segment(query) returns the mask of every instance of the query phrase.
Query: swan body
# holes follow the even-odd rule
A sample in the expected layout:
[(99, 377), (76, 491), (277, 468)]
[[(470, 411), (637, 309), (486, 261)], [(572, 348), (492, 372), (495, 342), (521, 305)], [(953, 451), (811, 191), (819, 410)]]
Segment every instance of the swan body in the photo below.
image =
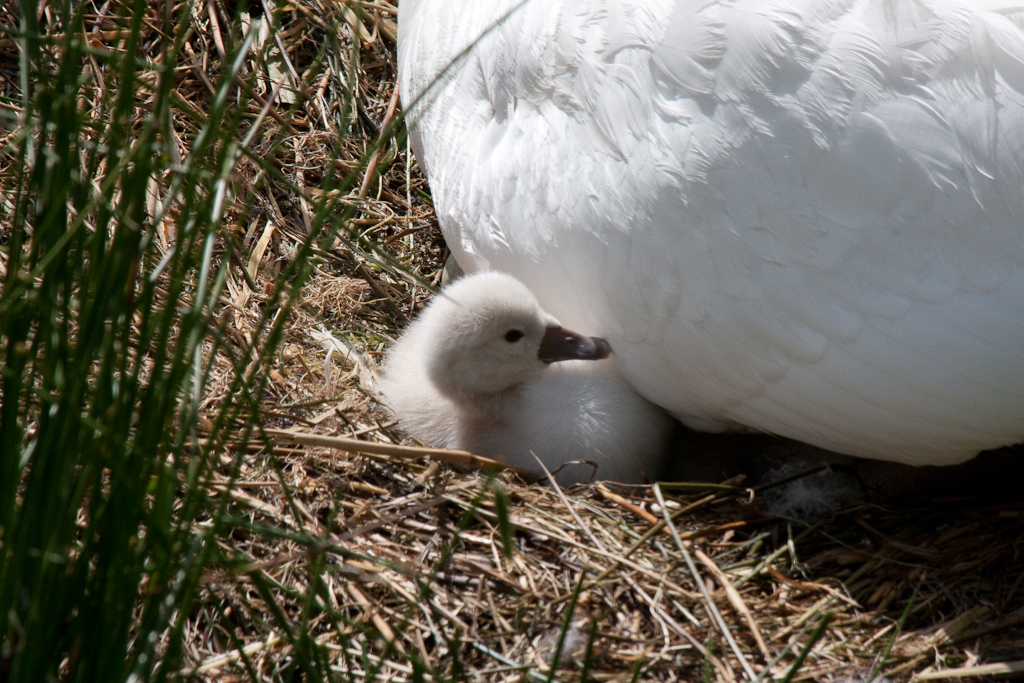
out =
[[(540, 473), (534, 453), (552, 473), (570, 460), (597, 463), (596, 478), (627, 482), (640, 482), (645, 474), (655, 479), (673, 422), (663, 411), (643, 399), (621, 379), (608, 357), (610, 350), (604, 339), (587, 337), (563, 329), (555, 318), (544, 312), (528, 289), (509, 275), (485, 272), (456, 281), (432, 301), (389, 352), (382, 378), (383, 398), (409, 433), (437, 447), (466, 450)], [(560, 484), (587, 480), (595, 473), (592, 466), (572, 465), (555, 475)]]
[(557, 0), (403, 0), (399, 17), (399, 83), (417, 157), (428, 175), (439, 220), (451, 249), (466, 271), (505, 270), (527, 285), (543, 307), (571, 327), (602, 330), (614, 348), (623, 376), (642, 394), (697, 430), (762, 430), (847, 454), (914, 464), (953, 464), (986, 449), (1024, 441), (1024, 2), (1009, 0)]

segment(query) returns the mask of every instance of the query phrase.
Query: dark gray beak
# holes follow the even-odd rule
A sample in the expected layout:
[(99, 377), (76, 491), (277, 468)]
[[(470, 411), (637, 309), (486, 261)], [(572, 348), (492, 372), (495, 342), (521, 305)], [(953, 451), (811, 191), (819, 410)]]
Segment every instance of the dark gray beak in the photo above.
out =
[(607, 358), (611, 353), (611, 348), (605, 339), (597, 337), (587, 337), (565, 329), (559, 326), (552, 326), (547, 328), (539, 349), (538, 355), (539, 359), (546, 363), (568, 360), (598, 360)]

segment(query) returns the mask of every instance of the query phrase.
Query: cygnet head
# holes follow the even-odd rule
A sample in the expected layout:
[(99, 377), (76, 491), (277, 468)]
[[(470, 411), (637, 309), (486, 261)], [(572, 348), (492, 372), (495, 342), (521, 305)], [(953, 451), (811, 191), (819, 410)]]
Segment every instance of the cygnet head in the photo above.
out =
[(571, 359), (592, 360), (607, 358), (612, 350), (602, 338), (583, 336), (562, 328), (556, 319), (542, 309), (533, 295), (521, 282), (506, 274), (489, 272), (463, 278), (449, 286), (436, 298), (422, 318), (427, 370), (431, 380), (441, 392), (456, 400), (471, 400), (501, 393), (523, 383), (540, 374), (552, 362)]

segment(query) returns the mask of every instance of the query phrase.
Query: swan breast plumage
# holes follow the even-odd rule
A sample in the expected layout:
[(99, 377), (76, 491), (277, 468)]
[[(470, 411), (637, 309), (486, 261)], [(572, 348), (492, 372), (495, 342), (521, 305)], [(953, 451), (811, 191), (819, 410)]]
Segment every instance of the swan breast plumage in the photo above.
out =
[(380, 385), (385, 401), (408, 433), (434, 446), (469, 451), (543, 474), (534, 456), (563, 484), (598, 478), (630, 483), (658, 477), (673, 421), (661, 410), (641, 397), (620, 377), (604, 339), (581, 335), (564, 328), (540, 307), (532, 293), (516, 279), (503, 273), (489, 272), (466, 277), (443, 289), (389, 350)]
[(467, 271), (502, 270), (525, 282), (547, 310), (571, 327), (603, 331), (629, 384), (692, 427), (714, 430), (739, 428), (775, 433), (848, 454), (915, 464), (951, 464), (983, 450), (1024, 440), (1024, 6), (1008, 0), (634, 0), (575, 3), (562, 0), (403, 0), (399, 20), (400, 87), (417, 157), (428, 175), (438, 217), (452, 251)]

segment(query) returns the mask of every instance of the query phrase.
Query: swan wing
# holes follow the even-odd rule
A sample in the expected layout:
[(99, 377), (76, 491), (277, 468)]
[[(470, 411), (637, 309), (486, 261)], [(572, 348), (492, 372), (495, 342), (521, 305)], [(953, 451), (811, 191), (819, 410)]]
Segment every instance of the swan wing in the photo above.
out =
[(787, 0), (587, 2), (403, 0), (399, 49), (401, 87), (418, 158), (428, 173), (439, 220), (452, 249), (465, 268), (506, 270), (527, 283), (546, 309), (570, 327), (608, 337), (631, 384), (694, 427), (741, 427), (785, 435), (846, 453), (919, 464), (962, 461), (982, 449), (1024, 439), (1024, 3), (993, 0)]

